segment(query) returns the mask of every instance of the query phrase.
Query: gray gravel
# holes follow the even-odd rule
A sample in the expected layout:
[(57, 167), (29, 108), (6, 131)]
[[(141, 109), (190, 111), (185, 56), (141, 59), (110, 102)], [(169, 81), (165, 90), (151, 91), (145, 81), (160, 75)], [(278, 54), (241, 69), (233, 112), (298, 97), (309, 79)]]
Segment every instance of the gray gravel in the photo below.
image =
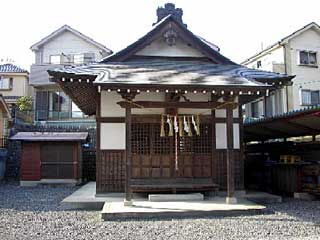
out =
[(320, 239), (320, 201), (309, 202), (286, 199), (284, 203), (268, 205), (268, 210), (260, 215), (239, 216), (233, 217), (215, 217), (172, 219), (153, 219), (101, 222), (98, 211), (64, 211), (59, 208), (60, 201), (76, 189), (69, 187), (49, 187), (23, 188), (13, 183), (1, 184), (0, 185), (0, 240), (39, 239), (151, 239), (276, 239)]

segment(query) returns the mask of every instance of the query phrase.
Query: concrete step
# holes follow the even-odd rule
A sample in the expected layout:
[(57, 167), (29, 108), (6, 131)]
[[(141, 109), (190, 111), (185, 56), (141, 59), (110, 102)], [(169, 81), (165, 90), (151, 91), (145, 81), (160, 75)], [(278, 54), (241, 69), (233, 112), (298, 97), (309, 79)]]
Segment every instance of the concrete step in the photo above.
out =
[(165, 217), (175, 217), (179, 218), (184, 217), (189, 217), (196, 216), (194, 217), (213, 216), (236, 216), (244, 214), (261, 214), (265, 207), (240, 198), (237, 204), (225, 204), (225, 198), (216, 197), (214, 200), (179, 202), (161, 202), (139, 201), (134, 200), (132, 206), (124, 206), (124, 202), (106, 202), (101, 212), (101, 218), (104, 220), (112, 220), (123, 219), (127, 220), (133, 218)]
[(149, 194), (148, 196), (148, 200), (151, 202), (173, 202), (190, 201), (203, 201), (204, 199), (204, 198), (203, 194), (199, 193), (192, 193), (188, 194)]
[(264, 204), (281, 203), (282, 201), (282, 197), (277, 195), (270, 194), (265, 192), (248, 192), (244, 197), (250, 201), (260, 204)]

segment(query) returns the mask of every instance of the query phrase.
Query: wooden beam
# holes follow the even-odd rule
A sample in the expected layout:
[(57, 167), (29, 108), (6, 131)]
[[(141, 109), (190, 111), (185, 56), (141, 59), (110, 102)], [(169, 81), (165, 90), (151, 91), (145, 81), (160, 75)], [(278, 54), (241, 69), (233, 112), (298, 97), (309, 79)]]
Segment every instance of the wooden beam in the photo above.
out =
[(231, 105), (232, 109), (237, 107), (238, 105), (237, 103), (215, 102), (170, 102), (150, 101), (121, 101), (117, 103), (123, 108), (184, 108), (205, 109), (213, 109), (226, 108), (226, 107)]
[(126, 127), (126, 149), (125, 153), (126, 159), (126, 166), (125, 171), (126, 169), (125, 182), (125, 205), (132, 205), (132, 190), (130, 185), (132, 169), (132, 162), (131, 135), (132, 119), (131, 112), (131, 108), (127, 107), (129, 108), (126, 108), (126, 121), (125, 119)]
[(227, 196), (229, 200), (233, 198), (234, 198), (235, 188), (235, 180), (234, 163), (233, 144), (233, 108), (229, 106), (227, 109)]
[(318, 134), (316, 133), (320, 132), (320, 130), (318, 129), (312, 128), (310, 127), (299, 123), (293, 122), (289, 120), (285, 120), (285, 121), (287, 124), (299, 129), (301, 129), (307, 132), (310, 132), (310, 134)]

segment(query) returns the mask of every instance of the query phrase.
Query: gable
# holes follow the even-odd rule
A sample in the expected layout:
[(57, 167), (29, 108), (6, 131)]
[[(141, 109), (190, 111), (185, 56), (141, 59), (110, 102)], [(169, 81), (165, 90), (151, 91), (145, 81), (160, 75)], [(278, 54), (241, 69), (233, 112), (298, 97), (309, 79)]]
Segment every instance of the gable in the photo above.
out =
[(228, 64), (235, 65), (234, 62), (220, 54), (216, 46), (193, 34), (192, 32), (188, 30), (184, 24), (176, 20), (172, 15), (168, 15), (154, 26), (152, 30), (126, 48), (101, 60), (101, 63), (114, 62), (120, 62), (125, 61), (136, 55), (141, 56), (181, 57), (204, 57), (213, 63), (222, 64)]
[(66, 55), (70, 54), (89, 53), (94, 53), (96, 59), (100, 60), (102, 56), (100, 48), (86, 41), (82, 38), (71, 32), (67, 30), (61, 33), (48, 41), (42, 46), (42, 58), (44, 63), (49, 63), (50, 61), (50, 56), (53, 55), (62, 54)]
[(169, 57), (205, 57), (200, 51), (190, 46), (180, 38), (177, 39), (175, 44), (171, 46), (167, 44), (164, 38), (160, 37), (136, 53), (135, 55), (140, 56), (148, 56)]
[(291, 47), (298, 48), (307, 48), (301, 50), (317, 50), (320, 46), (320, 30), (312, 27), (308, 29), (300, 33), (300, 34), (289, 40)]

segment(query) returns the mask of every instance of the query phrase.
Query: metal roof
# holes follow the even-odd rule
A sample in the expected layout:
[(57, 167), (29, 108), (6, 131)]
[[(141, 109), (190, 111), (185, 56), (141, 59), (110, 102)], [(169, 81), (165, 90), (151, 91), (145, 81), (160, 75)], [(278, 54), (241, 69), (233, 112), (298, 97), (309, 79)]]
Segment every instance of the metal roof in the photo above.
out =
[(306, 136), (312, 135), (316, 135), (320, 134), (320, 105), (293, 111), (286, 113), (280, 114), (275, 116), (255, 119), (246, 119), (244, 123), (244, 137), (246, 142), (253, 141), (262, 141), (272, 139)]
[(4, 64), (0, 65), (0, 73), (28, 73), (27, 71), (17, 66), (10, 63), (6, 63), (8, 64)]
[(76, 66), (50, 70), (49, 75), (57, 75), (57, 73), (89, 76), (90, 75), (97, 76), (93, 84), (100, 85), (107, 84), (140, 85), (176, 85), (180, 86), (187, 85), (212, 86), (259, 87), (269, 87), (271, 86), (258, 81), (271, 80), (291, 80), (291, 76), (270, 72), (252, 69), (239, 65), (233, 65), (214, 64), (209, 62), (195, 61), (151, 60), (143, 61), (121, 62), (112, 62), (105, 64), (97, 64), (75, 67)]
[(19, 132), (10, 138), (11, 140), (32, 141), (80, 141), (84, 140), (88, 137), (88, 133), (86, 132)]

